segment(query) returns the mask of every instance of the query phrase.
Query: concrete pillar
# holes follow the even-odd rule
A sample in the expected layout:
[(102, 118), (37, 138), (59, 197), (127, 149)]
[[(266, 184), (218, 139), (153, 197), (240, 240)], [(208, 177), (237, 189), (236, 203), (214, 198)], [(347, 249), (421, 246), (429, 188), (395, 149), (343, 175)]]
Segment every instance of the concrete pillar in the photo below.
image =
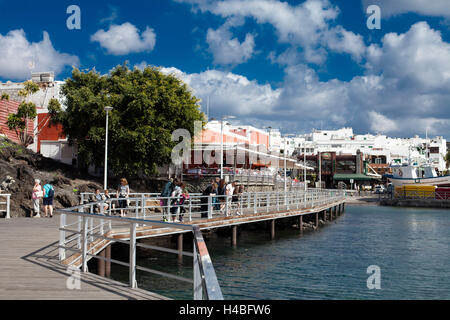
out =
[(271, 230), (270, 229), (271, 236), (271, 240), (274, 240), (275, 238), (275, 220), (271, 220), (271, 226), (270, 224)]
[(316, 219), (314, 220), (316, 220), (315, 224), (318, 229), (319, 225), (319, 213), (316, 213)]
[(303, 216), (299, 216), (299, 226), (300, 234), (303, 234)]
[(179, 251), (178, 256), (178, 260), (182, 260), (183, 258), (183, 253), (182, 255), (183, 247), (183, 234), (179, 234), (177, 238), (177, 250)]
[[(111, 275), (111, 263), (110, 261), (106, 261), (105, 272), (105, 276), (109, 278)], [(111, 245), (108, 245), (105, 250), (106, 254), (106, 259), (111, 259)]]
[(232, 226), (231, 229), (232, 233), (231, 234), (231, 245), (234, 247), (238, 246), (237, 245), (237, 226), (235, 225), (236, 226)]
[[(105, 261), (102, 259), (97, 259), (98, 271), (98, 275), (102, 277), (105, 277)], [(105, 250), (103, 250), (97, 255), (101, 258), (105, 258)]]

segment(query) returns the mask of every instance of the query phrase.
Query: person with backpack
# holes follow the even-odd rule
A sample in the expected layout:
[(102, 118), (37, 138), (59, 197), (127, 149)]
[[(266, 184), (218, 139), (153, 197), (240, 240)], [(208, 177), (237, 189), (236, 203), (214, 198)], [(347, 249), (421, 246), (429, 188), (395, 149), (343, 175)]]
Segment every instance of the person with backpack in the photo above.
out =
[(163, 217), (163, 221), (167, 223), (167, 217), (169, 214), (167, 206), (168, 204), (168, 199), (173, 191), (175, 186), (174, 182), (172, 178), (171, 177), (164, 187), (163, 190), (160, 195), (162, 199), (160, 199), (160, 206), (162, 207)]
[(45, 217), (48, 217), (48, 214), (52, 219), (53, 217), (53, 201), (55, 193), (54, 188), (50, 183), (48, 183), (44, 185), (43, 190), (43, 201)]

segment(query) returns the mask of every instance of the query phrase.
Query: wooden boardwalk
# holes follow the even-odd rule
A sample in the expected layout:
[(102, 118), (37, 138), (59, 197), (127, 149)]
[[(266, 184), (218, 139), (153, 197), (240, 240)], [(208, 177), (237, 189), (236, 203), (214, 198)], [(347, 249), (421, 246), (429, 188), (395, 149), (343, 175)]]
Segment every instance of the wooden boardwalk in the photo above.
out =
[[(345, 199), (323, 205), (316, 206), (312, 208), (293, 208), (289, 210), (279, 211), (264, 211), (256, 213), (250, 213), (244, 209), (244, 215), (240, 216), (235, 215), (226, 217), (222, 215), (209, 219), (194, 218), (192, 222), (185, 221), (184, 224), (194, 225), (198, 226), (201, 230), (207, 230), (227, 227), (231, 227), (246, 224), (267, 221), (271, 221), (286, 218), (303, 216), (320, 213), (345, 203)], [(190, 231), (183, 230), (176, 228), (153, 226), (139, 226), (136, 230), (136, 238), (141, 239), (165, 236), (177, 234), (189, 233)], [(106, 237), (119, 240), (129, 240), (130, 236), (130, 231), (129, 227), (117, 226), (113, 225), (112, 230), (105, 235)], [(114, 242), (109, 240), (101, 239), (97, 239), (88, 244), (88, 253), (95, 255)], [(67, 265), (71, 264), (77, 268), (81, 267), (81, 253), (74, 253), (67, 256), (63, 263)], [(92, 258), (88, 256), (88, 261)]]
[(71, 290), (67, 288), (67, 281), (70, 276), (65, 266), (61, 265), (58, 259), (57, 241), (58, 237), (59, 219), (56, 217), (52, 219), (43, 218), (39, 219), (22, 218), (8, 220), (0, 219), (0, 300), (145, 300), (163, 300), (168, 298), (143, 290), (131, 289), (125, 284), (89, 273), (81, 273), (81, 290)]
[[(59, 214), (52, 219), (45, 218), (35, 219), (25, 218), (0, 220), (0, 300), (119, 300), (123, 299), (134, 300), (167, 300), (167, 298), (144, 290), (132, 289), (126, 284), (122, 283), (90, 273), (81, 273), (81, 290), (71, 290), (66, 287), (70, 274), (65, 264), (70, 263), (77, 267), (81, 265), (81, 257), (79, 253), (68, 255), (66, 260), (62, 263), (58, 260)], [(274, 220), (292, 217), (297, 217), (314, 214), (318, 224), (318, 214), (332, 208), (342, 207), (346, 200), (341, 200), (310, 208), (293, 208), (279, 212), (266, 210), (253, 214), (252, 209), (244, 210), (244, 216), (217, 216), (212, 219), (202, 219), (196, 218), (187, 224), (197, 225), (201, 230), (205, 230), (226, 227), (233, 227), (244, 224), (266, 221), (272, 221), (274, 226)], [(188, 231), (167, 227), (138, 226), (136, 232), (136, 238), (147, 238), (184, 233)], [(111, 239), (124, 240), (130, 238), (130, 228), (114, 227), (105, 235)], [(113, 242), (99, 239), (87, 245), (91, 254), (96, 254)]]

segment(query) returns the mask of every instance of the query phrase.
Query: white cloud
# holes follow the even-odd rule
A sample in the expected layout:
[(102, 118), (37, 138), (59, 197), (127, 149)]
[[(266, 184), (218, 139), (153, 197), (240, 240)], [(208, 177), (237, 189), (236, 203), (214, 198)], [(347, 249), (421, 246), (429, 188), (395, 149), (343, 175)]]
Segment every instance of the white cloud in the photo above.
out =
[(255, 43), (253, 35), (248, 33), (241, 44), (237, 38), (232, 38), (232, 34), (229, 27), (234, 27), (242, 24), (243, 20), (236, 22), (235, 19), (229, 19), (226, 23), (217, 30), (209, 29), (208, 30), (206, 39), (209, 46), (209, 50), (213, 55), (215, 64), (224, 65), (233, 65), (233, 66), (241, 64), (249, 60), (252, 56), (254, 52)]
[(397, 87), (400, 89), (403, 87), (411, 89), (418, 92), (431, 92), (444, 89), (450, 90), (450, 44), (443, 41), (440, 32), (431, 29), (426, 22), (420, 22), (412, 26), (409, 31), (404, 34), (400, 34), (390, 33), (385, 35), (382, 40), (382, 47), (375, 45), (371, 45), (368, 50), (367, 60), (368, 60), (367, 68), (372, 72), (377, 73), (382, 73), (385, 77), (398, 79)]
[(374, 111), (368, 111), (368, 116), (370, 120), (371, 125), (370, 129), (374, 132), (382, 132), (380, 133), (394, 132), (398, 131), (399, 128), (394, 120), (390, 119), (383, 115)]
[(346, 30), (341, 26), (335, 27), (331, 26), (339, 14), (339, 9), (331, 4), (329, 0), (307, 0), (295, 6), (276, 0), (230, 0), (218, 1), (196, 0), (176, 0), (176, 1), (192, 4), (195, 9), (204, 12), (210, 12), (224, 18), (240, 17), (253, 18), (258, 24), (269, 24), (273, 26), (280, 43), (289, 44), (296, 48), (300, 48), (306, 62), (320, 64), (326, 60), (326, 49), (340, 53), (347, 53), (359, 61), (365, 50), (364, 42), (362, 37)]
[(363, 5), (365, 10), (369, 5), (378, 5), (381, 9), (382, 17), (388, 17), (405, 13), (411, 12), (423, 15), (430, 16), (435, 16), (450, 17), (450, 6), (448, 0), (363, 0)]
[(246, 77), (229, 72), (225, 72), (216, 70), (211, 70), (199, 73), (187, 74), (175, 68), (162, 68), (161, 71), (167, 74), (173, 74), (185, 82), (192, 88), (195, 95), (205, 101), (210, 96), (211, 110), (212, 114), (219, 115), (226, 113), (238, 116), (248, 116), (256, 113), (261, 116), (265, 116), (273, 114), (275, 105), (278, 100), (281, 90), (279, 89), (274, 89), (268, 84), (259, 84), (255, 81), (249, 81)]
[(10, 31), (5, 35), (0, 34), (0, 77), (15, 80), (19, 80), (30, 79), (32, 71), (53, 71), (57, 74), (63, 71), (66, 66), (79, 65), (79, 60), (77, 56), (58, 52), (53, 46), (48, 33), (44, 31), (42, 41), (38, 42), (29, 42), (23, 29)]
[(99, 42), (102, 47), (106, 49), (109, 54), (116, 55), (125, 55), (131, 53), (136, 53), (145, 51), (149, 52), (153, 50), (156, 42), (156, 35), (153, 29), (147, 26), (145, 30), (140, 34), (136, 26), (127, 22), (120, 25), (112, 25), (108, 31), (101, 29), (91, 36), (91, 42)]

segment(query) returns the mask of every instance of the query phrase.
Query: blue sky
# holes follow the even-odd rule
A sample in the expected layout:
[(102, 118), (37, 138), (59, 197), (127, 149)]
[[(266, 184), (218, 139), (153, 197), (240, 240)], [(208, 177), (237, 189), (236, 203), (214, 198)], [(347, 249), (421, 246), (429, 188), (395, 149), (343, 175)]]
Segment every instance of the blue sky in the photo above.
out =
[[(205, 112), (207, 96), (210, 100), (210, 116), (218, 118), (224, 115), (236, 115), (239, 123), (278, 128), (287, 133), (308, 132), (313, 129), (329, 129), (351, 126), (358, 133), (380, 133), (402, 137), (426, 133), (450, 137), (450, 3), (446, 0), (304, 0), (290, 1), (268, 0), (229, 0), (75, 1), (15, 2), (0, 0), (0, 81), (22, 81), (29, 78), (30, 71), (56, 71), (58, 81), (68, 78), (73, 64), (83, 70), (94, 68), (103, 74), (127, 60), (131, 67), (160, 66), (164, 72), (173, 73), (186, 82), (203, 101), (202, 106)], [(372, 3), (380, 6), (382, 18), (381, 30), (368, 30), (366, 8)], [(70, 30), (66, 27), (67, 7), (74, 4), (81, 8), (81, 30)]]

